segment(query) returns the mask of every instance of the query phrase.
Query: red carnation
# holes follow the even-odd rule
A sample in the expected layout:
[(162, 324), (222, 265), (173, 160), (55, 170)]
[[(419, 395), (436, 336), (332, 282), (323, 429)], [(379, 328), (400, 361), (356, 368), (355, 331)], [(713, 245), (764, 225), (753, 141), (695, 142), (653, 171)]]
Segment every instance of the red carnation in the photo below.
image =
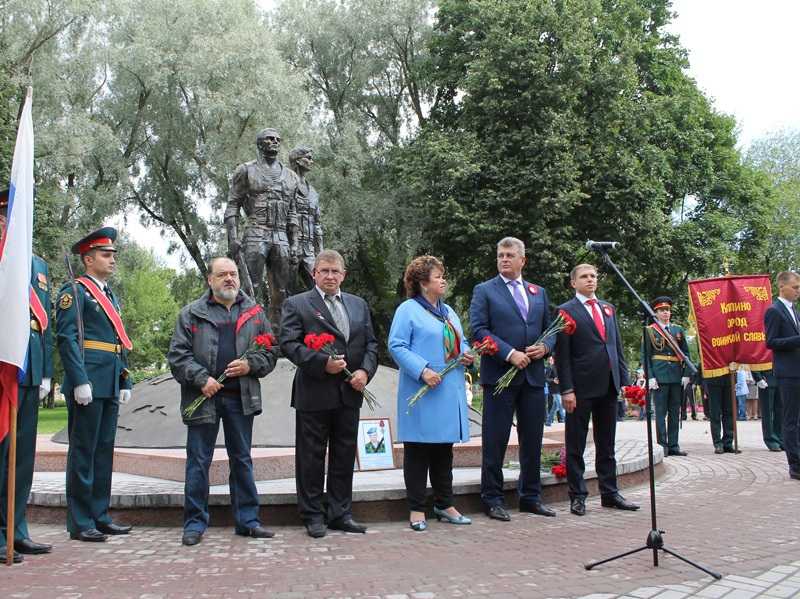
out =
[(255, 343), (260, 346), (265, 347), (271, 350), (275, 340), (271, 334), (263, 334), (255, 336), (254, 340)]

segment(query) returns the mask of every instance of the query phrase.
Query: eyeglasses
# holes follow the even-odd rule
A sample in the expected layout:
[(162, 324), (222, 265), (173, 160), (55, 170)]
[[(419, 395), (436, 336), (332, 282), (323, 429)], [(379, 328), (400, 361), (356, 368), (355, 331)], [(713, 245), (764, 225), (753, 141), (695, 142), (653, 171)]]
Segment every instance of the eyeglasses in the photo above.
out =
[(335, 269), (335, 270), (330, 269), (326, 269), (318, 270), (315, 269), (315, 271), (325, 277), (332, 276), (337, 277), (343, 274), (342, 270)]

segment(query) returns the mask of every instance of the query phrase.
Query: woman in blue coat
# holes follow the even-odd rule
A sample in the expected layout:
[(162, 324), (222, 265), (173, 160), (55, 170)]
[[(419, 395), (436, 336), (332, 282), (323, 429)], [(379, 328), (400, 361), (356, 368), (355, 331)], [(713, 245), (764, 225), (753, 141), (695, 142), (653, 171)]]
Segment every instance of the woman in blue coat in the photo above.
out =
[[(399, 306), (394, 317), (389, 336), (389, 349), (400, 370), (398, 396), (398, 440), (404, 442), (404, 477), (410, 510), (410, 526), (415, 531), (425, 531), (426, 488), (429, 475), (434, 494), (434, 511), (439, 521), (443, 518), (454, 524), (470, 524), (472, 520), (461, 515), (453, 506), (453, 443), (469, 441), (469, 426), (463, 365), (472, 365), (474, 357), (464, 352), (470, 347), (465, 339), (459, 317), (442, 300), (446, 290), (443, 264), (433, 256), (421, 256), (412, 261), (405, 272), (404, 281), (409, 299)], [(407, 400), (426, 384), (432, 388), (409, 409)], [(463, 364), (441, 377), (438, 373), (454, 358)]]

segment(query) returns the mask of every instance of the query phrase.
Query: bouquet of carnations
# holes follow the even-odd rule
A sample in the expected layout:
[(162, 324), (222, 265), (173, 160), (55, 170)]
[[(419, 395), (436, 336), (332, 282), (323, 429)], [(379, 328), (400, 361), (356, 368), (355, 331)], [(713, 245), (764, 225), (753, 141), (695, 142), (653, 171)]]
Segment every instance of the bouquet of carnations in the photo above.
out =
[[(304, 337), (304, 344), (309, 348), (318, 351), (322, 351), (331, 357), (335, 359), (340, 355), (333, 344), (335, 340), (333, 335), (325, 333), (319, 334), (309, 334)], [(364, 388), (361, 392), (369, 408), (373, 411), (380, 406), (376, 398), (368, 389)], [(346, 367), (343, 371), (348, 378), (354, 376)]]
[[(256, 336), (250, 347), (244, 352), (242, 356), (237, 359), (241, 360), (245, 360), (256, 351), (264, 346), (268, 350), (272, 349), (275, 339), (271, 334), (262, 334)], [(197, 409), (207, 398), (202, 395), (191, 403), (181, 414), (190, 418)], [(227, 375), (223, 374), (215, 380), (221, 383), (226, 379)]]
[(566, 478), (566, 449), (563, 445), (560, 451), (560, 456), (561, 460), (560, 463), (556, 464), (551, 467), (551, 472), (558, 478)]
[[(541, 335), (534, 344), (535, 345), (542, 343), (547, 339), (562, 331), (569, 335), (573, 334), (576, 328), (576, 322), (564, 311), (560, 309), (558, 314), (551, 324)], [(498, 381), (494, 393), (495, 395), (507, 388), (515, 376), (521, 370), (513, 365)]]
[(643, 387), (635, 385), (625, 387), (624, 392), (624, 397), (629, 400), (632, 405), (642, 407), (646, 405), (646, 398), (647, 390)]
[[(474, 342), (473, 347), (465, 351), (464, 354), (476, 356), (485, 354), (492, 355), (498, 350), (498, 346), (491, 337), (486, 336), (479, 342)], [(425, 393), (432, 388), (426, 384), (408, 399), (408, 409), (406, 413), (409, 413), (410, 409), (414, 406)], [(461, 357), (459, 356), (447, 364), (438, 374), (443, 377), (455, 368), (461, 363)]]

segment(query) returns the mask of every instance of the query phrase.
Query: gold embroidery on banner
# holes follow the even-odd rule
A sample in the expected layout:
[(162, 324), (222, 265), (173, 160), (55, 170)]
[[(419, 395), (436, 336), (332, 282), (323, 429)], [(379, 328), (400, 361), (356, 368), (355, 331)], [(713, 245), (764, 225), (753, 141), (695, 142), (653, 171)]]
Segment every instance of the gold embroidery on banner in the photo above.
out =
[(756, 299), (760, 301), (768, 301), (769, 297), (766, 286), (757, 286), (759, 287), (751, 286), (744, 286), (743, 289), (749, 292)]
[(720, 293), (721, 293), (721, 289), (718, 288), (705, 291), (696, 291), (698, 298), (699, 302), (702, 307), (706, 307), (712, 304)]

